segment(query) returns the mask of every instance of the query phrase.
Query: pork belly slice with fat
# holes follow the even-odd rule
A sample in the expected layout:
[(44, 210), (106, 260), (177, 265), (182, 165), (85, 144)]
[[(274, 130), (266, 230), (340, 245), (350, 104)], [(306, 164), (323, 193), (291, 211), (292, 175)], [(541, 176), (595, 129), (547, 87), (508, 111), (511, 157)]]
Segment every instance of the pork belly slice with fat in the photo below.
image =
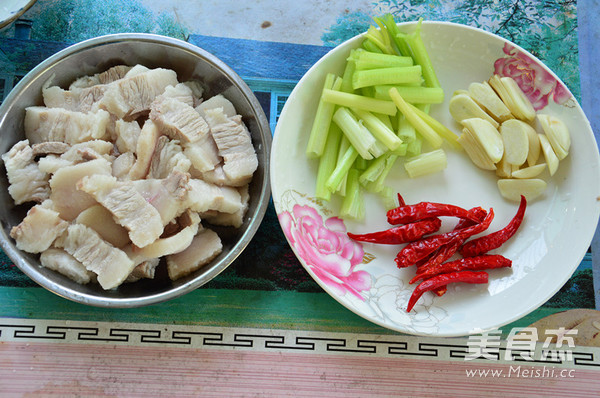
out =
[(71, 111), (60, 108), (49, 108), (36, 106), (26, 108), (24, 123), (25, 131), (26, 136), (32, 144), (50, 141), (60, 141), (69, 144), (74, 144), (95, 139), (103, 139), (106, 135), (106, 127), (109, 120), (109, 113), (103, 110), (92, 113), (84, 113), (75, 111)]
[(157, 68), (133, 76), (129, 75), (108, 85), (103, 97), (99, 102), (100, 108), (105, 109), (112, 114), (120, 118), (135, 118), (137, 115), (149, 110), (152, 103), (158, 95), (162, 94), (167, 86), (174, 86), (178, 84), (176, 73), (172, 70)]
[(141, 132), (141, 128), (137, 121), (128, 122), (121, 119), (115, 120), (115, 143), (117, 148), (120, 153), (131, 152), (135, 152), (137, 147), (137, 143), (139, 136)]
[(69, 90), (87, 88), (91, 87), (95, 85), (106, 84), (116, 81), (125, 77), (128, 72), (133, 68), (127, 65), (116, 65), (102, 72), (89, 76), (84, 76), (77, 79), (70, 84)]
[(179, 83), (174, 86), (167, 86), (162, 94), (157, 97), (154, 101), (161, 101), (165, 98), (172, 98), (193, 107), (195, 102), (193, 94), (191, 87), (183, 83)]
[(129, 246), (124, 249), (136, 265), (148, 260), (161, 257), (179, 252), (184, 250), (190, 245), (200, 226), (200, 218), (197, 213), (188, 210), (182, 215), (178, 221), (179, 225), (179, 231), (168, 237), (158, 239), (152, 243), (142, 248), (132, 245)]
[(160, 214), (134, 187), (131, 182), (118, 181), (113, 175), (96, 175), (83, 177), (77, 184), (78, 189), (90, 195), (112, 213), (116, 222), (126, 228), (132, 243), (139, 247), (144, 247), (155, 241), (163, 233), (163, 226)]
[(134, 180), (144, 178), (148, 173), (154, 152), (159, 140), (160, 133), (156, 125), (151, 120), (147, 120), (144, 124), (141, 130), (137, 141), (136, 150), (136, 161), (129, 173), (129, 179)]
[(97, 85), (88, 88), (68, 90), (65, 90), (57, 86), (46, 87), (42, 91), (43, 95), (44, 105), (49, 108), (60, 108), (72, 111), (76, 111), (85, 113), (96, 112), (99, 108), (99, 103), (103, 96), (108, 86), (104, 85)]
[(77, 283), (82, 284), (87, 284), (96, 278), (96, 275), (92, 272), (87, 270), (84, 265), (68, 253), (65, 250), (51, 247), (40, 254), (40, 263), (45, 267), (60, 273), (66, 276)]
[(233, 213), (241, 209), (243, 205), (240, 193), (233, 187), (221, 187), (204, 181), (199, 179), (190, 179), (189, 183), (190, 187), (187, 200), (187, 206), (192, 210), (201, 213), (212, 210), (229, 213)]
[(68, 228), (66, 233), (55, 242), (56, 246), (62, 248), (83, 264), (87, 270), (94, 272), (98, 277), (98, 281), (102, 288), (106, 290), (112, 289), (120, 285), (127, 277), (131, 272), (135, 266), (134, 262), (129, 258), (125, 252), (111, 245), (102, 239), (99, 234), (92, 229), (82, 224), (71, 224)]
[[(103, 159), (109, 162), (113, 162), (113, 156), (109, 154), (113, 151), (113, 143), (102, 140), (93, 140), (70, 146), (66, 144), (68, 149), (59, 156), (51, 154), (41, 157), (38, 161), (38, 165), (41, 171), (51, 174), (54, 174), (58, 169), (97, 159)], [(52, 143), (43, 143), (39, 144), (35, 144), (34, 147), (39, 145), (42, 146), (46, 144), (54, 144)]]
[(237, 112), (233, 104), (221, 94), (217, 94), (203, 102), (195, 108), (200, 115), (205, 118), (206, 116), (206, 110), (218, 108), (222, 108), (224, 114), (228, 117), (236, 116)]
[(34, 157), (39, 156), (44, 156), (50, 154), (61, 155), (68, 151), (71, 146), (63, 142), (45, 142), (32, 145), (33, 155)]
[(156, 208), (160, 215), (164, 226), (185, 211), (186, 207), (188, 191), (190, 190), (188, 174), (175, 171), (170, 174), (167, 178), (161, 179), (144, 179), (131, 181), (134, 187), (144, 198), (149, 203)]
[(190, 274), (208, 263), (221, 253), (222, 249), (222, 243), (218, 235), (212, 230), (204, 228), (194, 237), (190, 245), (184, 250), (175, 254), (166, 256), (168, 274), (171, 280), (176, 280)]
[(131, 152), (123, 153), (116, 158), (115, 159), (112, 164), (112, 174), (120, 180), (129, 180), (129, 172), (133, 167), (136, 161), (135, 155)]
[(200, 216), (204, 221), (214, 225), (227, 226), (231, 226), (237, 228), (241, 227), (243, 224), (244, 218), (248, 209), (249, 203), (249, 188), (248, 185), (238, 188), (241, 197), (242, 207), (238, 210), (232, 213), (227, 213), (219, 211), (211, 210), (201, 213)]
[(111, 212), (99, 203), (86, 209), (79, 214), (75, 220), (75, 222), (88, 226), (98, 233), (100, 237), (115, 247), (120, 248), (126, 245), (130, 242), (128, 231), (122, 226), (116, 223)]
[(111, 164), (104, 158), (98, 159), (76, 164), (58, 169), (54, 174), (50, 180), (51, 193), (49, 198), (53, 201), (55, 210), (59, 212), (60, 217), (68, 221), (72, 221), (84, 210), (96, 204), (96, 200), (88, 194), (77, 189), (77, 183), (84, 177), (96, 174), (110, 176), (111, 174)]
[(223, 171), (234, 186), (239, 186), (247, 184), (252, 178), (252, 176), (258, 165), (258, 160), (251, 139), (249, 132), (239, 115), (231, 117), (227, 117), (222, 108), (206, 109), (206, 119), (209, 125), (212, 136), (217, 146), (219, 155), (223, 158)]
[(191, 161), (184, 155), (181, 147), (178, 141), (171, 140), (165, 136), (161, 136), (158, 140), (154, 153), (153, 153), (147, 178), (166, 178), (172, 171), (176, 171), (184, 173), (190, 169), (191, 165)]
[(48, 181), (49, 175), (40, 169), (38, 164), (34, 160), (34, 153), (27, 140), (23, 140), (18, 142), (6, 153), (2, 155), (9, 183), (8, 190), (16, 205), (32, 201), (40, 203), (48, 198), (50, 194), (50, 189)]
[(154, 279), (155, 271), (160, 262), (160, 258), (155, 258), (143, 262), (135, 266), (133, 270), (130, 274), (126, 279), (125, 282), (129, 283), (136, 282), (141, 279)]
[(49, 208), (49, 205), (36, 205), (29, 210), (25, 218), (18, 225), (13, 227), (10, 232), (10, 236), (15, 239), (17, 248), (30, 253), (39, 253), (44, 251), (49, 248), (52, 244), (68, 227), (68, 222), (59, 217), (59, 213)]

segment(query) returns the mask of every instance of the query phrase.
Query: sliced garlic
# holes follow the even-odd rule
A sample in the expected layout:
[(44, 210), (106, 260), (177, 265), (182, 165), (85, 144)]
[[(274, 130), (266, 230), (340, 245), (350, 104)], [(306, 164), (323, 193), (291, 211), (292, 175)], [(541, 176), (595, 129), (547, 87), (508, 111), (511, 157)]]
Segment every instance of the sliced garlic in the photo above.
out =
[(538, 114), (538, 120), (554, 151), (559, 160), (564, 159), (568, 154), (571, 143), (569, 130), (564, 122), (555, 116), (543, 114)]
[(486, 152), (478, 141), (474, 138), (472, 133), (469, 130), (465, 128), (462, 134), (458, 137), (457, 141), (463, 148), (469, 157), (476, 166), (482, 169), (487, 170), (495, 170), (496, 166), (492, 160), (489, 157)]
[(509, 200), (517, 202), (520, 201), (520, 196), (523, 195), (527, 200), (529, 202), (543, 194), (546, 189), (547, 185), (545, 181), (541, 179), (500, 179), (497, 183), (499, 191), (503, 197)]
[(559, 163), (559, 159), (555, 153), (546, 135), (542, 134), (538, 134), (539, 139), (542, 151), (547, 164), (550, 175), (553, 176), (558, 168)]
[(469, 93), (470, 95), (476, 103), (498, 122), (500, 123), (513, 117), (513, 116), (508, 108), (492, 88), (487, 82), (482, 83), (474, 82), (469, 85)]
[(509, 119), (501, 124), (499, 131), (503, 141), (505, 161), (512, 165), (519, 166), (526, 162), (529, 151), (529, 140), (527, 130), (528, 125), (523, 121), (516, 119)]
[(536, 113), (531, 103), (520, 88), (514, 79), (510, 77), (501, 77), (497, 75), (493, 75), (488, 81), (490, 85), (496, 92), (510, 111), (516, 118), (529, 122), (533, 121), (535, 119)]
[(546, 167), (546, 163), (542, 163), (527, 167), (511, 172), (511, 176), (514, 178), (524, 179), (536, 177), (544, 171)]
[(465, 90), (459, 90), (463, 92), (454, 95), (449, 102), (449, 111), (454, 120), (460, 123), (463, 120), (471, 118), (480, 118), (489, 121), (496, 129), (500, 125), (478, 105)]
[(537, 162), (539, 158), (541, 152), (541, 148), (539, 139), (538, 134), (532, 126), (527, 123), (525, 128), (528, 138), (528, 147), (527, 164), (530, 166), (534, 166)]
[(505, 153), (501, 160), (496, 164), (496, 174), (498, 177), (505, 178), (511, 178), (513, 170), (513, 166), (506, 161), (506, 153)]
[(496, 163), (500, 161), (504, 153), (504, 146), (502, 138), (497, 129), (490, 123), (484, 119), (476, 118), (470, 118), (462, 121), (463, 126), (467, 129), (481, 146), (489, 157), (492, 162)]

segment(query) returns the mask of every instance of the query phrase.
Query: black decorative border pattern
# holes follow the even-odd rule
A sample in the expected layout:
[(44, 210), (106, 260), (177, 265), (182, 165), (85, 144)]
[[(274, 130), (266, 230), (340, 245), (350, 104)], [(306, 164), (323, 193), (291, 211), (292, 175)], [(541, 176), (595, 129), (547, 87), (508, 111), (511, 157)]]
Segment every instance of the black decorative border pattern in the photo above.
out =
[[(123, 344), (137, 346), (150, 346), (155, 345), (218, 349), (242, 349), (266, 351), (309, 352), (316, 353), (360, 355), (391, 358), (424, 358), (442, 360), (464, 360), (469, 352), (467, 338), (453, 339), (458, 344), (449, 344), (439, 343), (444, 339), (431, 339), (427, 342), (427, 338), (404, 335), (390, 336), (365, 335), (287, 330), (253, 329), (231, 328), (206, 327), (194, 325), (155, 325), (135, 324), (123, 325), (128, 327), (114, 327), (112, 323), (70, 322), (46, 320), (4, 319), (0, 321), (0, 341), (27, 342), (50, 342), (101, 344)], [(512, 361), (503, 359), (507, 348), (501, 346), (494, 359), (479, 358), (469, 361), (473, 363), (525, 363), (533, 365), (559, 365), (574, 367), (600, 368), (600, 349), (593, 347), (575, 347), (571, 352), (571, 358), (544, 355), (538, 360), (539, 355), (520, 356), (524, 351), (514, 350), (510, 352)], [(540, 354), (540, 343), (535, 351)]]

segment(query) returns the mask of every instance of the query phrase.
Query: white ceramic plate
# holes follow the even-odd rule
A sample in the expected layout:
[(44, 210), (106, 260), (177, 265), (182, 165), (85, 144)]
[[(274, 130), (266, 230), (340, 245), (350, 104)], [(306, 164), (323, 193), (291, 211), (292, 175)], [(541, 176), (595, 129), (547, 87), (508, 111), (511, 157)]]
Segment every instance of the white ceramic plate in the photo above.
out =
[[(389, 228), (381, 201), (377, 196), (366, 194), (366, 216), (363, 222), (337, 219), (340, 201), (323, 202), (314, 198), (317, 161), (307, 160), (304, 154), (319, 95), (326, 73), (331, 72), (341, 75), (348, 52), (361, 44), (362, 37), (356, 37), (335, 48), (312, 67), (297, 85), (287, 101), (275, 130), (271, 160), (271, 176), (273, 198), (282, 228), (290, 245), (304, 267), (326, 292), (350, 310), (375, 323), (397, 331), (420, 335), (457, 336), (501, 327), (529, 313), (547, 301), (572, 275), (589, 247), (600, 213), (600, 178), (598, 148), (591, 127), (579, 105), (556, 75), (525, 50), (501, 38), (478, 29), (450, 23), (423, 22), (422, 36), (446, 95), (445, 103), (432, 106), (431, 114), (457, 133), (461, 130), (448, 113), (448, 101), (454, 90), (467, 88), (471, 82), (487, 80), (494, 72), (530, 81), (531, 85), (522, 89), (530, 94), (539, 113), (552, 113), (567, 123), (572, 135), (571, 154), (562, 161), (556, 174), (551, 178), (546, 171), (542, 177), (549, 183), (545, 195), (529, 204), (524, 221), (517, 235), (497, 251), (514, 261), (511, 269), (491, 270), (489, 285), (453, 284), (442, 298), (426, 292), (410, 314), (406, 312), (406, 305), (415, 285), (408, 284), (416, 268), (398, 269), (393, 261), (399, 247), (350, 242), (344, 232), (365, 233)], [(399, 160), (387, 183), (404, 196), (407, 203), (426, 201), (445, 202), (468, 208), (479, 206), (493, 208), (496, 216), (488, 232), (502, 228), (515, 214), (518, 204), (504, 200), (499, 193), (495, 173), (475, 168), (464, 152), (453, 151), (445, 144), (449, 164), (444, 172), (415, 179), (408, 178)], [(415, 23), (399, 24), (401, 30), (411, 32)]]

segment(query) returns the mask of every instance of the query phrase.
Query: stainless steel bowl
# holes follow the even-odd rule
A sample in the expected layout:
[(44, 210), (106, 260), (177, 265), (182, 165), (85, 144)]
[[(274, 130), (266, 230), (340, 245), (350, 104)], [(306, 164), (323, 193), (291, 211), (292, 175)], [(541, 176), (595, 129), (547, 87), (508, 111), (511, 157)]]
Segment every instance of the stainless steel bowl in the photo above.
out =
[(189, 276), (173, 282), (167, 277), (165, 266), (160, 266), (154, 280), (142, 280), (135, 283), (125, 284), (114, 290), (106, 291), (96, 284), (80, 285), (63, 276), (40, 265), (38, 256), (23, 252), (16, 248), (14, 240), (9, 236), (10, 229), (21, 222), (30, 206), (16, 206), (8, 193), (8, 183), (3, 166), (0, 175), (0, 219), (2, 226), (0, 230), (0, 244), (5, 252), (21, 270), (37, 283), (49, 290), (70, 300), (89, 305), (107, 307), (135, 307), (157, 303), (178, 297), (199, 287), (212, 279), (229, 266), (247, 246), (256, 232), (265, 214), (270, 195), (268, 162), (271, 144), (271, 134), (268, 122), (259, 102), (244, 81), (229, 67), (213, 55), (186, 42), (162, 36), (146, 34), (114, 34), (87, 40), (69, 47), (50, 57), (28, 73), (10, 93), (0, 107), (0, 153), (5, 153), (18, 141), (24, 139), (23, 121), (26, 107), (42, 104), (42, 87), (49, 82), (64, 87), (79, 77), (100, 72), (118, 64), (142, 64), (150, 68), (160, 67), (173, 69), (177, 72), (179, 80), (197, 79), (206, 85), (205, 98), (221, 93), (232, 102), (249, 128), (258, 158), (258, 167), (250, 187), (250, 204), (243, 226), (235, 230), (224, 228), (217, 230), (223, 241), (223, 252), (209, 264)]

